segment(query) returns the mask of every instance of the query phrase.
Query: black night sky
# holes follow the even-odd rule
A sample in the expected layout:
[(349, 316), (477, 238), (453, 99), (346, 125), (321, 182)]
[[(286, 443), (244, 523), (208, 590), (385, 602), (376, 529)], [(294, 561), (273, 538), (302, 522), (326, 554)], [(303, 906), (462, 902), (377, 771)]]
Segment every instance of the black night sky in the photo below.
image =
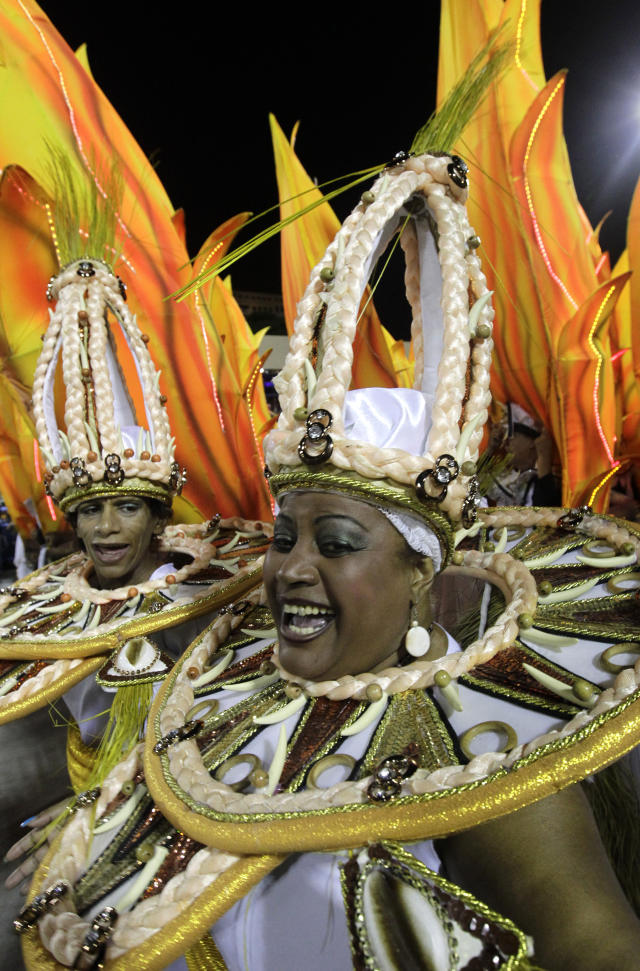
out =
[[(246, 4), (172, 4), (163, 13), (157, 5), (119, 0), (103, 5), (42, 0), (43, 8), (73, 48), (87, 41), (93, 74), (157, 168), (174, 205), (186, 210), (190, 252), (194, 253), (211, 229), (239, 210), (260, 211), (277, 200), (267, 115), (272, 110), (287, 133), (298, 119), (302, 122), (296, 148), (305, 167), (319, 181), (386, 160), (406, 145), (434, 106), (440, 4), (436, 1), (419, 4), (301, 4), (295, 13), (278, 3), (251, 9)], [(621, 0), (608, 4), (591, 0), (542, 0), (542, 40), (547, 77), (562, 67), (568, 67), (565, 128), (579, 197), (593, 225), (613, 209), (600, 239), (616, 259), (624, 245), (627, 211), (640, 168), (640, 2)], [(235, 287), (279, 291), (278, 247), (271, 254), (259, 252), (233, 271)]]

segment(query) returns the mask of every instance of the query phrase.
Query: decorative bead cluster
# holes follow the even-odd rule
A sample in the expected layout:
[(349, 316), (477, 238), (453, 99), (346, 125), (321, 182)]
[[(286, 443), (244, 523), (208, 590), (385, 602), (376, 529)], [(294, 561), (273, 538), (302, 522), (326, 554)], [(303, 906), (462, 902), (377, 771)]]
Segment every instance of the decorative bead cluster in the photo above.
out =
[(171, 489), (176, 495), (180, 495), (184, 486), (187, 482), (187, 471), (184, 466), (181, 471), (178, 462), (173, 462), (171, 466), (169, 484)]
[(121, 466), (121, 461), (119, 456), (114, 453), (110, 453), (104, 458), (105, 466), (105, 472), (104, 479), (109, 485), (118, 486), (124, 481), (124, 472)]
[(90, 967), (99, 968), (104, 967), (104, 959), (108, 940), (113, 932), (114, 927), (118, 919), (118, 911), (113, 907), (104, 907), (93, 919), (77, 958), (74, 966), (78, 966), (78, 960), (85, 957), (93, 960)]
[[(446, 498), (449, 484), (456, 479), (459, 473), (459, 465), (455, 458), (447, 453), (438, 457), (433, 469), (428, 469), (419, 474), (415, 483), (415, 490), (418, 497), (421, 501), (432, 500), (440, 503)], [(428, 489), (429, 485), (440, 490), (433, 495)]]
[(43, 915), (55, 907), (71, 888), (66, 880), (60, 880), (33, 898), (34, 899), (20, 911), (19, 915), (13, 922), (13, 927), (17, 933), (22, 934), (34, 926)]
[(328, 461), (333, 451), (333, 441), (327, 430), (331, 427), (333, 420), (331, 413), (325, 409), (316, 409), (309, 414), (306, 420), (306, 433), (298, 446), (298, 453), (301, 460), (308, 465), (313, 465)]
[(160, 754), (174, 744), (192, 737), (198, 734), (204, 726), (204, 722), (198, 718), (187, 722), (179, 728), (173, 729), (160, 739), (155, 745), (153, 750), (155, 754)]
[(582, 506), (573, 508), (563, 515), (557, 521), (557, 526), (562, 529), (571, 530), (580, 526), (584, 518), (593, 514), (592, 508), (587, 504)]
[(373, 778), (367, 789), (367, 793), (370, 800), (376, 802), (386, 802), (400, 794), (402, 786), (402, 780), (412, 774), (418, 767), (418, 762), (413, 753), (409, 752), (407, 754), (391, 755), (382, 760), (373, 774)]
[(93, 478), (86, 468), (84, 460), (79, 457), (73, 457), (70, 461), (70, 466), (73, 476), (75, 486), (82, 486), (90, 484), (93, 480)]
[(452, 182), (461, 189), (467, 188), (468, 184), (468, 177), (467, 179), (468, 168), (465, 162), (459, 156), (453, 155), (447, 167), (447, 173)]
[(478, 515), (478, 510), (481, 500), (481, 494), (479, 488), (479, 480), (474, 474), (469, 481), (467, 496), (463, 503), (461, 515), (464, 528), (469, 529), (476, 522)]

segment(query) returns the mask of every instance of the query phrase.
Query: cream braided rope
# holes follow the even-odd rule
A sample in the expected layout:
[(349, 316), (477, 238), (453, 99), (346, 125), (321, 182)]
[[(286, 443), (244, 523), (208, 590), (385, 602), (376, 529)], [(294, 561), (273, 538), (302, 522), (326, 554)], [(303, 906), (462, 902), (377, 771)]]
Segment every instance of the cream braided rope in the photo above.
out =
[[(507, 600), (507, 606), (494, 625), (464, 650), (431, 662), (414, 662), (407, 667), (319, 683), (293, 679), (310, 697), (326, 696), (334, 700), (349, 698), (366, 699), (369, 685), (379, 685), (386, 694), (433, 685), (436, 672), (443, 669), (454, 679), (487, 661), (514, 642), (518, 634), (518, 616), (522, 613), (534, 613), (537, 600), (535, 582), (526, 565), (507, 554), (483, 554), (468, 550), (461, 567), (450, 567), (449, 571), (476, 576), (499, 585)], [(280, 793), (267, 797), (259, 791), (247, 794), (234, 793), (224, 783), (213, 780), (205, 769), (196, 742), (189, 740), (168, 750), (169, 771), (180, 788), (191, 798), (217, 812), (246, 814), (314, 810), (365, 801), (369, 779), (340, 783), (327, 789)], [(613, 687), (601, 692), (593, 708), (581, 712), (560, 729), (548, 732), (506, 753), (490, 752), (474, 756), (467, 765), (445, 767), (429, 773), (419, 769), (404, 785), (404, 794), (421, 794), (464, 785), (481, 779), (501, 768), (508, 768), (548, 743), (568, 737), (617, 705), (640, 686), (640, 664), (639, 660), (633, 668), (627, 668), (617, 676)], [(194, 698), (189, 679), (184, 675), (187, 666), (202, 670), (211, 646), (210, 642), (195, 651), (182, 664), (173, 691), (160, 715), (159, 728), (161, 735), (183, 725)], [(483, 519), (494, 528), (516, 524), (554, 526), (563, 510), (482, 510)], [(587, 517), (581, 530), (591, 536), (615, 544), (631, 541), (640, 555), (640, 538), (619, 524), (593, 517)], [(274, 660), (285, 677), (290, 678), (278, 663), (276, 653)], [(213, 643), (222, 643), (212, 629)]]
[[(385, 478), (412, 487), (418, 474), (433, 465), (439, 454), (455, 454), (461, 433), (460, 423), (476, 419), (476, 425), (458, 462), (476, 461), (489, 401), (489, 373), (492, 343), (489, 338), (473, 342), (471, 392), (462, 416), (470, 349), (468, 289), (470, 282), (477, 300), (488, 292), (477, 256), (467, 249), (467, 241), (473, 234), (463, 205), (467, 194), (456, 189), (447, 173), (448, 157), (423, 156), (411, 159), (402, 167), (385, 171), (372, 187), (374, 202), (357, 206), (311, 275), (310, 283), (301, 302), (290, 349), (278, 386), (283, 412), (275, 430), (267, 437), (264, 450), (270, 470), (299, 464), (298, 446), (305, 429), (294, 413), (298, 408), (326, 409), (333, 415), (331, 464), (341, 469), (354, 471), (369, 479)], [(343, 413), (346, 392), (350, 386), (355, 332), (367, 260), (384, 227), (399, 214), (405, 202), (416, 193), (422, 194), (437, 224), (442, 283), (443, 335), (444, 351), (440, 366), (426, 454), (418, 457), (404, 451), (345, 440)], [(420, 268), (415, 232), (408, 229), (403, 235), (406, 263), (407, 294), (413, 313), (412, 335), (416, 357), (416, 387), (423, 369), (422, 317), (420, 307)], [(323, 300), (327, 308), (321, 334), (322, 362), (315, 389), (307, 388), (307, 367), (311, 358), (314, 323)], [(457, 519), (468, 488), (468, 476), (462, 475), (450, 485), (441, 508)], [(478, 322), (491, 325), (494, 313), (488, 303), (480, 313)], [(335, 280), (325, 286), (321, 274), (331, 268)]]
[[(114, 960), (151, 937), (182, 912), (221, 874), (237, 861), (240, 857), (206, 848), (195, 854), (184, 871), (171, 878), (160, 893), (141, 902), (131, 911), (120, 914), (107, 950), (108, 960)], [(58, 880), (66, 880), (73, 886), (86, 869), (92, 836), (93, 806), (78, 811), (63, 830), (60, 841), (50, 861), (47, 874), (36, 888), (38, 892)], [(59, 905), (63, 913), (47, 914), (37, 923), (42, 943), (55, 959), (65, 966), (72, 967), (91, 923), (70, 909), (69, 897), (64, 897)], [(132, 779), (141, 768), (142, 746), (138, 746), (105, 780), (96, 807), (96, 818), (100, 817), (111, 800), (121, 792), (123, 784)]]
[(3, 708), (19, 703), (48, 688), (52, 683), (56, 682), (85, 661), (84, 657), (79, 659), (61, 660), (49, 664), (34, 676), (26, 679), (20, 686), (4, 695), (0, 696), (0, 715)]
[[(51, 284), (51, 294), (58, 299), (44, 340), (33, 383), (33, 404), (38, 438), (48, 463), (53, 466), (73, 457), (81, 458), (93, 480), (98, 483), (104, 476), (103, 457), (110, 453), (118, 454), (126, 478), (135, 477), (159, 483), (168, 483), (174, 458), (174, 450), (167, 413), (160, 401), (158, 375), (136, 322), (120, 292), (117, 279), (104, 264), (96, 260), (77, 261), (65, 268)], [(134, 456), (123, 456), (124, 444), (114, 413), (114, 393), (109, 369), (105, 366), (109, 347), (107, 312), (109, 308), (117, 318), (135, 362), (142, 389), (150, 440), (133, 449)], [(54, 433), (52, 400), (55, 359), (60, 348), (66, 396), (65, 411), (66, 439)], [(97, 441), (87, 430), (85, 408), (85, 381), (82, 371), (89, 368), (95, 411)], [(50, 485), (52, 493), (59, 499), (74, 482), (72, 470), (64, 467), (55, 473)], [(89, 332), (87, 351), (83, 351), (78, 316), (80, 312), (86, 313)], [(80, 278), (77, 271), (81, 262), (90, 263), (95, 275)], [(142, 459), (139, 453), (146, 450), (149, 443), (156, 460)]]
[[(366, 673), (356, 677), (346, 676), (335, 681), (315, 682), (291, 679), (311, 697), (327, 697), (334, 701), (349, 698), (366, 699), (368, 686), (377, 685), (388, 695), (408, 690), (430, 687), (438, 671), (445, 671), (454, 679), (487, 661), (515, 641), (518, 634), (517, 619), (520, 613), (534, 612), (537, 600), (535, 581), (525, 565), (506, 554), (485, 554), (468, 551), (462, 567), (449, 569), (453, 571), (479, 576), (497, 584), (505, 594), (507, 606), (494, 625), (466, 649), (435, 661), (416, 661), (404, 668), (390, 668), (374, 674)], [(234, 813), (282, 812), (348, 804), (366, 799), (367, 781), (341, 783), (327, 789), (266, 796), (262, 793), (238, 794), (222, 783), (212, 779), (205, 768), (196, 742), (186, 741), (167, 750), (169, 770), (178, 785), (192, 798), (216, 811)], [(172, 691), (160, 713), (158, 731), (160, 736), (183, 725), (194, 702), (192, 683), (194, 669), (201, 673), (210, 656), (223, 642), (229, 623), (225, 617), (215, 622), (207, 635), (181, 663)], [(192, 677), (186, 676), (187, 667)]]

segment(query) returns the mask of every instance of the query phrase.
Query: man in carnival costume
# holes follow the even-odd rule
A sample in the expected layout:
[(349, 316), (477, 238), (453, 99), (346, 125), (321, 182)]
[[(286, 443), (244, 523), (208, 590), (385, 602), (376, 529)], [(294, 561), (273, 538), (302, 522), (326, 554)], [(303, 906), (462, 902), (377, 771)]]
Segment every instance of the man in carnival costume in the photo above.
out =
[[(493, 313), (466, 212), (467, 168), (457, 156), (423, 153), (395, 158), (366, 193), (310, 277), (279, 384), (283, 415), (266, 442), (267, 475), (280, 509), (265, 566), (265, 589), (244, 594), (196, 640), (166, 678), (153, 704), (145, 742), (111, 772), (91, 806), (77, 809), (34, 879), (29, 903), (16, 922), (28, 967), (283, 968), (583, 969), (633, 968), (640, 948), (640, 927), (604, 853), (587, 801), (577, 782), (624, 755), (640, 738), (640, 670), (613, 660), (636, 648), (638, 611), (621, 578), (638, 557), (640, 535), (620, 522), (577, 510), (480, 510), (476, 465), (488, 403)], [(374, 262), (398, 230), (405, 254), (416, 368), (414, 389), (349, 391), (353, 342), (362, 294)], [(482, 584), (456, 631), (458, 642), (434, 622), (428, 596), (435, 572)]]
[[(114, 199), (94, 204), (93, 233), (88, 241), (77, 232), (78, 219), (64, 190), (64, 169), (62, 165), (61, 189), (53, 209), (63, 268), (50, 282), (47, 297), (54, 304), (34, 379), (33, 407), (39, 444), (46, 463), (45, 488), (72, 525), (84, 551), (42, 568), (0, 594), (0, 723), (19, 718), (63, 696), (73, 718), (67, 749), (70, 777), (79, 804), (89, 803), (104, 774), (137, 742), (151, 703), (154, 685), (162, 679), (185, 647), (227, 601), (259, 582), (254, 563), (268, 541), (261, 524), (217, 517), (203, 525), (169, 525), (173, 497), (179, 494), (187, 476), (175, 460), (175, 445), (147, 343), (127, 305), (125, 286), (107, 263), (91, 254), (113, 252)], [(139, 387), (126, 386), (116, 342), (133, 359)], [(33, 840), (30, 834), (8, 854), (15, 859)], [(28, 873), (33, 859), (18, 869), (11, 883)], [(61, 372), (64, 397), (56, 402)], [(56, 811), (38, 820), (57, 817)]]

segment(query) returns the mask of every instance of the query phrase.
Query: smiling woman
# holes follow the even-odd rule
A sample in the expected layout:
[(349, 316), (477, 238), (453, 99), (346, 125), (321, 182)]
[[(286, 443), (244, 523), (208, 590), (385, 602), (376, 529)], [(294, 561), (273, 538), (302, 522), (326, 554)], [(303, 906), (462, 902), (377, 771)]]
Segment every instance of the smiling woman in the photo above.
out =
[(396, 662), (410, 622), (411, 607), (420, 602), (434, 575), (431, 560), (420, 557), (377, 508), (340, 495), (306, 492), (284, 496), (274, 529), (274, 540), (265, 560), (264, 581), (270, 605), (279, 630), (279, 655), (281, 663), (292, 675), (311, 680), (331, 679), (360, 670), (372, 671)]
[[(394, 160), (366, 193), (311, 276), (279, 383), (282, 414), (265, 443), (266, 475), (280, 509), (265, 566), (265, 589), (242, 596), (193, 643), (160, 688), (150, 712), (143, 753), (134, 751), (106, 778), (94, 805), (77, 810), (34, 882), (35, 904), (18, 919), (30, 970), (73, 966), (98, 937), (105, 968), (207, 967), (272, 971), (276, 968), (461, 971), (608, 970), (636, 967), (640, 929), (606, 857), (584, 794), (574, 783), (622, 755), (640, 739), (640, 670), (628, 669), (612, 681), (597, 665), (615, 626), (637, 631), (637, 602), (618, 596), (608, 612), (605, 583), (635, 562), (640, 536), (623, 525), (577, 510), (481, 511), (476, 466), (487, 406), (493, 313), (466, 213), (466, 171), (461, 159), (439, 152)], [(415, 388), (348, 390), (359, 306), (370, 268), (398, 229), (405, 252), (416, 364)], [(446, 584), (467, 583), (455, 639), (433, 622), (428, 593), (435, 572)], [(530, 564), (546, 566), (556, 557), (562, 560), (541, 606)], [(593, 537), (608, 543), (607, 568), (587, 555)], [(592, 581), (597, 597), (569, 602)]]

